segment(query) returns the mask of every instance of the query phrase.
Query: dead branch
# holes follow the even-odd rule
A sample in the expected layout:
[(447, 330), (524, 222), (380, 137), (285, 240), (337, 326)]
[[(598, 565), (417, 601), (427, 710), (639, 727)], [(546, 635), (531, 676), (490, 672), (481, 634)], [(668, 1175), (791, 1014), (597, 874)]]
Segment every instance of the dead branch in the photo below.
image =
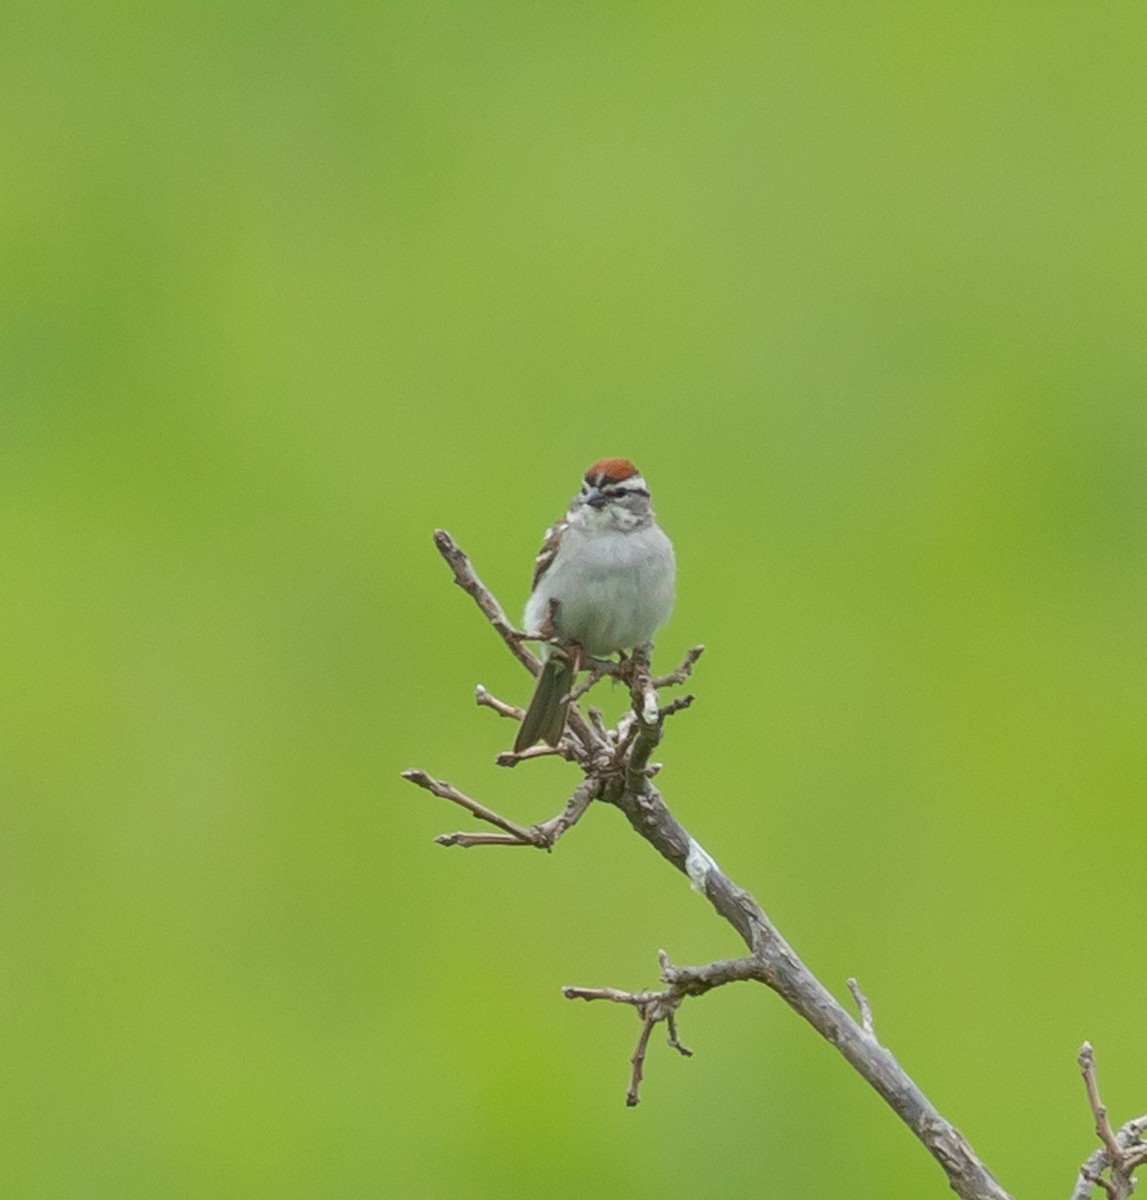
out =
[(692, 1052), (679, 1041), (676, 1023), (676, 1012), (686, 996), (698, 996), (711, 989), (731, 982), (759, 978), (757, 964), (750, 957), (711, 963), (698, 968), (678, 968), (670, 963), (666, 953), (663, 949), (659, 954), (662, 980), (670, 986), (661, 991), (632, 993), (613, 988), (564, 987), (562, 991), (567, 999), (605, 1000), (634, 1006), (642, 1023), (637, 1045), (631, 1058), (632, 1070), (626, 1097), (627, 1107), (639, 1103), (640, 1084), (643, 1078), (645, 1057), (651, 1031), (656, 1024), (663, 1022), (667, 1025), (668, 1044), (685, 1057), (692, 1057)]
[(479, 706), (488, 707), (504, 717), (520, 721), (525, 711), (519, 707), (505, 703), (494, 696), (482, 685), (478, 684), (475, 690), (475, 701)]
[(1090, 1155), (1081, 1167), (1071, 1200), (1088, 1200), (1097, 1185), (1112, 1200), (1127, 1200), (1134, 1192), (1137, 1181), (1132, 1175), (1133, 1170), (1147, 1161), (1147, 1142), (1143, 1141), (1147, 1126), (1147, 1114), (1129, 1121), (1117, 1133), (1112, 1129), (1107, 1110), (1100, 1097), (1093, 1048), (1089, 1042), (1083, 1042), (1078, 1059), (1097, 1136), (1102, 1146)]
[[(567, 729), (556, 751), (546, 748), (499, 755), (498, 762), (510, 766), (554, 752), (578, 765), (585, 777), (559, 814), (537, 825), (520, 825), (421, 770), (404, 771), (404, 778), (463, 809), (499, 831), (439, 835), (441, 845), (515, 845), (549, 850), (598, 800), (619, 810), (637, 833), (667, 859), (738, 933), (749, 951), (744, 957), (693, 967), (676, 967), (660, 952), (662, 990), (631, 992), (611, 987), (565, 987), (562, 994), (571, 999), (602, 1000), (633, 1006), (641, 1022), (626, 1095), (629, 1106), (637, 1103), (653, 1026), (664, 1023), (670, 1045), (686, 1057), (691, 1053), (677, 1038), (677, 1017), (684, 1000), (736, 981), (755, 981), (769, 987), (836, 1049), (906, 1124), (943, 1169), (953, 1190), (965, 1200), (1011, 1200), (961, 1133), (936, 1109), (875, 1034), (871, 1005), (853, 978), (847, 981), (860, 1017), (855, 1020), (804, 964), (751, 894), (733, 882), (670, 812), (652, 781), (659, 767), (650, 760), (662, 737), (665, 719), (693, 704), (692, 694), (661, 704), (658, 690), (685, 682), (704, 649), (697, 645), (670, 674), (653, 676), (647, 646), (618, 664), (592, 672), (587, 682), (572, 689)], [(1086, 1200), (1096, 1184), (1116, 1200), (1130, 1196), (1134, 1183), (1129, 1172), (1147, 1159), (1147, 1114), (1113, 1133), (1099, 1097), (1089, 1045), (1080, 1060), (1101, 1146), (1083, 1165), (1072, 1200)], [(538, 636), (516, 630), (451, 536), (439, 529), (434, 541), (458, 583), (471, 597), (512, 654), (535, 676), (541, 665), (522, 643)], [(631, 709), (610, 729), (596, 708), (583, 715), (576, 701), (607, 673), (629, 685)], [(505, 717), (521, 719), (521, 709), (495, 698), (479, 686), (476, 701)]]
[(587, 779), (572, 794), (561, 812), (544, 822), (527, 827), (515, 823), (461, 792), (447, 782), (433, 778), (423, 771), (412, 769), (403, 772), (402, 777), (437, 796), (451, 801), (480, 819), (502, 830), (503, 834), (458, 832), (440, 835), (434, 840), (442, 845), (457, 845), (466, 848), (482, 845), (530, 846), (548, 851), (560, 837), (580, 819), (598, 793), (599, 786), (596, 780)]
[(682, 662), (674, 671), (662, 676), (653, 677), (653, 686), (657, 689), (668, 686), (683, 684), (692, 673), (693, 667), (704, 651), (704, 645), (697, 645), (690, 649)]

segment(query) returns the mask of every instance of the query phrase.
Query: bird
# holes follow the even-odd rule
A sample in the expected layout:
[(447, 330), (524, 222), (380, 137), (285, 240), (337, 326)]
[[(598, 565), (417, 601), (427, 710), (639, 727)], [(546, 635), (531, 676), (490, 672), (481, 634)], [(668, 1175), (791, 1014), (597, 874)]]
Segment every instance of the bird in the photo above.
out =
[(565, 728), (570, 691), (587, 659), (603, 661), (613, 654), (645, 645), (668, 619), (674, 605), (676, 564), (672, 543), (656, 521), (646, 481), (629, 458), (602, 458), (590, 466), (563, 519), (547, 530), (535, 564), (531, 592), (525, 607), (524, 629), (549, 633), (555, 641), (543, 644), (544, 663), (515, 741), (514, 752), (521, 753), (540, 740), (556, 747)]

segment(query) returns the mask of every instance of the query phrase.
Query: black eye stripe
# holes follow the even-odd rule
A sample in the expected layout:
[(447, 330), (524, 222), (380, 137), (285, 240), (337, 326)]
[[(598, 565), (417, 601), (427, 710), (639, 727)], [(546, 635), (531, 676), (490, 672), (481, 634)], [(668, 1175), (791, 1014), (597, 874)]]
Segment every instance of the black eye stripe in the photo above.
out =
[(596, 488), (611, 499), (615, 499), (633, 495), (649, 497), (649, 492), (645, 487), (628, 486), (623, 483), (596, 482), (590, 479), (586, 479), (583, 484), (582, 493), (587, 494)]

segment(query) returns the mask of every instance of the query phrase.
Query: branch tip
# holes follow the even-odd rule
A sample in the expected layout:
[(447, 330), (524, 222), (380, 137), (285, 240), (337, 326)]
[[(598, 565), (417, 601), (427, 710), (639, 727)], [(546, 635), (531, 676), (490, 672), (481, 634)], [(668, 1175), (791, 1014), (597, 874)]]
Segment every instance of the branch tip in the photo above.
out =
[(1081, 1047), (1077, 1060), (1084, 1082), (1097, 1136), (1102, 1147), (1093, 1152), (1081, 1166), (1072, 1200), (1086, 1200), (1097, 1185), (1113, 1200), (1128, 1200), (1137, 1185), (1131, 1171), (1147, 1161), (1147, 1143), (1142, 1142), (1142, 1135), (1147, 1126), (1147, 1114), (1125, 1123), (1117, 1133), (1112, 1130), (1107, 1109), (1100, 1096), (1093, 1047), (1086, 1040)]

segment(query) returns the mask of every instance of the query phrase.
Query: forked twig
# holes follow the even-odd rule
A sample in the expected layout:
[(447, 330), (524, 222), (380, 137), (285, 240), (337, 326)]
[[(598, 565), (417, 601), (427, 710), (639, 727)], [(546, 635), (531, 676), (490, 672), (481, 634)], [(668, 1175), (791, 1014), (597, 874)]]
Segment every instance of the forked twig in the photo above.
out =
[(1147, 1160), (1147, 1144), (1143, 1140), (1147, 1127), (1147, 1114), (1131, 1120), (1115, 1132), (1110, 1123), (1107, 1108), (1100, 1096), (1093, 1047), (1086, 1040), (1080, 1048), (1078, 1061), (1097, 1135), (1102, 1147), (1093, 1152), (1080, 1168), (1072, 1200), (1087, 1200), (1096, 1185), (1112, 1200), (1130, 1200), (1137, 1182), (1131, 1173)]
[(438, 780), (419, 770), (409, 770), (401, 773), (404, 778), (437, 796), (451, 801), (479, 818), (503, 830), (502, 834), (483, 832), (457, 832), (438, 835), (434, 840), (441, 845), (456, 845), (465, 848), (493, 845), (528, 846), (549, 850), (563, 834), (575, 825), (598, 794), (600, 786), (596, 780), (587, 779), (572, 794), (561, 812), (543, 822), (528, 827), (519, 825), (468, 796), (444, 781)]
[(704, 645), (698, 644), (689, 650), (680, 664), (676, 669), (668, 674), (654, 677), (652, 683), (656, 689), (684, 683), (692, 673), (694, 666), (705, 650)]
[(629, 992), (614, 988), (564, 987), (561, 992), (568, 999), (603, 1000), (635, 1006), (642, 1023), (637, 1045), (631, 1057), (632, 1072), (626, 1096), (626, 1104), (632, 1107), (639, 1102), (640, 1085), (644, 1077), (644, 1064), (651, 1031), (656, 1024), (663, 1022), (667, 1025), (667, 1043), (685, 1057), (692, 1057), (692, 1052), (679, 1041), (676, 1019), (677, 1011), (687, 996), (698, 996), (711, 989), (733, 982), (760, 978), (760, 966), (751, 958), (744, 958), (714, 962), (699, 968), (680, 968), (671, 964), (664, 949), (659, 954), (662, 980), (669, 986), (660, 991)]
[[(480, 819), (501, 829), (517, 843), (530, 845), (531, 839), (527, 829), (505, 818), (446, 782), (436, 779), (419, 769), (410, 769), (402, 773), (402, 777), (437, 796), (449, 800), (465, 809)], [(484, 838), (483, 843), (490, 844), (490, 838)], [(448, 844), (461, 844), (456, 840)], [(496, 844), (504, 844), (500, 839)]]

